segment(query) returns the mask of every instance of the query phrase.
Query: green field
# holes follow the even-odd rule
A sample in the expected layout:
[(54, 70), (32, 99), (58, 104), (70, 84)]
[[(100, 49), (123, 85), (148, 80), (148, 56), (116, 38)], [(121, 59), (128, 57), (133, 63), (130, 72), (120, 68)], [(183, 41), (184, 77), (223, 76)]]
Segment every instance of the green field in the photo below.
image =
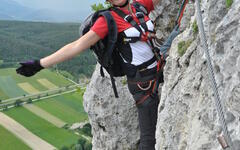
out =
[(0, 93), (5, 93), (7, 96), (11, 98), (20, 96), (24, 94), (28, 94), (19, 87), (17, 85), (14, 79), (10, 76), (0, 76), (0, 89), (2, 92)]
[(72, 83), (61, 76), (56, 74), (57, 73), (51, 72), (52, 71), (46, 69), (41, 71), (41, 72), (32, 77), (27, 77), (21, 76), (17, 74), (14, 68), (10, 68), (6, 69), (0, 69), (0, 99), (4, 99), (21, 96), (24, 94), (28, 94), (16, 85), (19, 83), (23, 83), (26, 82), (30, 84), (36, 89), (40, 91), (44, 91), (49, 90), (49, 89), (38, 82), (37, 79), (46, 79), (55, 85), (59, 87), (62, 87), (67, 85), (71, 85)]
[(19, 139), (16, 137), (11, 133), (7, 130), (1, 126), (0, 127), (0, 150), (15, 150), (16, 148), (20, 150), (31, 150), (31, 148), (30, 148), (26, 145)]
[(33, 114), (33, 113), (22, 107), (17, 107), (19, 108), (11, 109), (10, 110), (3, 112), (21, 124), (30, 131), (34, 134), (38, 136), (42, 139), (46, 141), (56, 147), (60, 149), (61, 148), (64, 146), (69, 146), (73, 144), (76, 144), (79, 137), (70, 131), (67, 130), (62, 128), (58, 128), (52, 124), (37, 116)]
[(17, 83), (28, 82), (33, 85), (33, 86), (41, 91), (43, 90), (47, 90), (47, 88), (43, 86), (41, 86), (37, 80), (38, 79), (46, 78), (47, 79), (51, 82), (55, 84), (57, 86), (62, 87), (60, 86), (65, 86), (73, 83), (65, 79), (61, 76), (57, 75), (56, 73), (51, 71), (47, 69), (45, 69), (41, 71), (35, 75), (31, 77), (25, 77), (18, 74), (16, 74), (15, 68), (8, 68), (6, 69), (0, 69), (0, 76), (6, 76), (11, 75), (12, 77)]
[(9, 98), (1, 89), (0, 92), (0, 100), (8, 99)]
[[(34, 89), (37, 91), (44, 91), (49, 90), (47, 86), (39, 82), (39, 78), (53, 88), (53, 84), (58, 87), (64, 87), (62, 86), (72, 85), (73, 83), (67, 80), (61, 76), (49, 70), (43, 70), (35, 76), (29, 78), (21, 76), (16, 73), (14, 67), (9, 69), (0, 69), (0, 100), (29, 94), (22, 89), (23, 88), (28, 91)], [(31, 132), (55, 147), (60, 149), (64, 146), (70, 147), (72, 144), (76, 144), (80, 136), (75, 134), (71, 131), (63, 128), (59, 128), (25, 108), (23, 107), (15, 107), (3, 112), (7, 115), (22, 125), (26, 128)], [(41, 100), (33, 103), (33, 105), (39, 107), (45, 111), (58, 118), (70, 125), (77, 122), (82, 122), (88, 120), (87, 113), (84, 111), (81, 90), (78, 90), (78, 92), (69, 93), (47, 99)], [(5, 144), (3, 148), (1, 141), (2, 137), (6, 134), (4, 130), (0, 128), (0, 150), (4, 149), (10, 150), (13, 143), (19, 139), (13, 136), (9, 136), (9, 146)], [(28, 147), (24, 148), (25, 144), (21, 144), (24, 146), (19, 146), (21, 150), (29, 149)], [(22, 88), (20, 87), (22, 84)], [(1, 133), (4, 132), (4, 134)]]
[(74, 93), (66, 94), (52, 98), (41, 101), (34, 103), (34, 104), (53, 115), (69, 124), (80, 122), (87, 120), (88, 120), (88, 117), (85, 111), (84, 110), (82, 102), (82, 97), (79, 93), (75, 92)]

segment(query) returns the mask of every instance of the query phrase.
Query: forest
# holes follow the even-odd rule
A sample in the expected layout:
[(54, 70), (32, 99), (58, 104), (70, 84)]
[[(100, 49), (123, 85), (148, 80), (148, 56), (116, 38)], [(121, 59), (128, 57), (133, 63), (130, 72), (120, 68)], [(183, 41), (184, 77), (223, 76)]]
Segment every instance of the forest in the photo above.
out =
[[(33, 59), (39, 59), (48, 55), (56, 51), (65, 45), (79, 38), (79, 28), (80, 24), (76, 23), (58, 23), (36, 22), (10, 21), (0, 21), (0, 68), (18, 67), (20, 62)], [(62, 72), (66, 72), (70, 73), (76, 82), (80, 77), (90, 77), (94, 69), (96, 62), (96, 60), (90, 50), (87, 50), (74, 58), (68, 61), (61, 63), (56, 66), (52, 67), (52, 69), (57, 69)]]

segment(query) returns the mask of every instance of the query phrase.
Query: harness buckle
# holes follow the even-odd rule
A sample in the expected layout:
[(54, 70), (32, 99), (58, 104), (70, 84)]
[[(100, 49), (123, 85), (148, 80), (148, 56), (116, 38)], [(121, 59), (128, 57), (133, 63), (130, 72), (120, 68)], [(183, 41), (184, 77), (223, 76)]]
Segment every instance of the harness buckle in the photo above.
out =
[(123, 43), (126, 44), (131, 42), (133, 40), (129, 38), (123, 38)]
[(144, 18), (144, 13), (142, 12), (138, 12), (135, 14), (137, 18)]
[(124, 18), (125, 21), (131, 23), (129, 22), (133, 21), (133, 17), (130, 15), (126, 15)]
[(143, 68), (138, 71), (141, 72), (147, 70), (147, 68)]

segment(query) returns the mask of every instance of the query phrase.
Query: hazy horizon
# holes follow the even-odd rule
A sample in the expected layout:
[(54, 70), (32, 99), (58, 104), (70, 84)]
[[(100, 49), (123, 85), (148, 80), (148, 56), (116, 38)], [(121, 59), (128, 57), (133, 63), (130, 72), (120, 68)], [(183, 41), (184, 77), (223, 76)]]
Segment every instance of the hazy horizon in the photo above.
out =
[(0, 6), (0, 19), (2, 20), (6, 19), (7, 20), (14, 20), (33, 21), (37, 21), (58, 22), (80, 22), (84, 20), (89, 14), (93, 12), (90, 6), (96, 3), (102, 3), (106, 0), (48, 0), (0, 0), (2, 2), (2, 6)]
[(91, 8), (90, 6), (95, 3), (98, 3), (106, 1), (104, 0), (67, 0), (30, 0), (13, 0), (19, 3), (24, 6), (35, 9), (48, 9), (53, 11), (70, 12), (82, 12), (89, 13), (91, 12)]

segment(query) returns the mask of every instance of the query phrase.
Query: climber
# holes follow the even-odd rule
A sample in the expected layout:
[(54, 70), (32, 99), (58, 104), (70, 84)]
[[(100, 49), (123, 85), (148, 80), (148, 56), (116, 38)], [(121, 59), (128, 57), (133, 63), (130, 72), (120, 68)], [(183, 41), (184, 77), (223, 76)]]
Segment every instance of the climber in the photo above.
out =
[[(138, 112), (140, 131), (140, 139), (139, 150), (154, 150), (156, 141), (155, 136), (159, 98), (157, 94), (158, 84), (163, 79), (162, 68), (163, 59), (164, 55), (160, 55), (159, 51), (155, 49), (151, 40), (154, 36), (154, 26), (148, 15), (154, 8), (154, 6), (158, 4), (160, 0), (136, 0), (136, 2), (130, 3), (129, 0), (107, 0), (113, 6), (110, 11), (117, 25), (118, 39), (127, 39), (132, 40), (132, 37), (137, 37), (134, 42), (122, 41), (117, 41), (117, 46), (120, 51), (124, 66), (125, 73), (127, 77), (129, 91), (132, 94), (137, 106)], [(108, 35), (108, 29), (106, 21), (103, 17), (99, 17), (88, 32), (74, 42), (68, 44), (52, 54), (39, 60), (33, 60), (21, 63), (21, 66), (15, 71), (19, 74), (29, 77), (44, 69), (72, 58), (104, 38)], [(137, 10), (137, 7), (132, 6), (138, 3), (146, 9), (145, 14), (144, 14)], [(174, 38), (178, 32), (178, 27), (175, 27), (171, 38)]]

